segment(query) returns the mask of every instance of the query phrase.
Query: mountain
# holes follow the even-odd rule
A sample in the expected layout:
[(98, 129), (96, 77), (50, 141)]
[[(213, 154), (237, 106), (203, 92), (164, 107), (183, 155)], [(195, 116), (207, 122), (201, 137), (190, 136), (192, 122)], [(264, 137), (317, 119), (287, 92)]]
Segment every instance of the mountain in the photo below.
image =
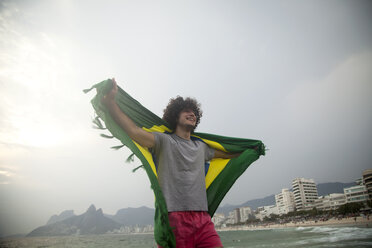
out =
[(96, 210), (95, 206), (91, 205), (85, 213), (81, 215), (71, 217), (67, 219), (52, 224), (39, 227), (34, 230), (27, 235), (28, 237), (37, 236), (58, 236), (78, 234), (103, 234), (114, 229), (117, 229), (121, 227), (121, 225), (113, 220), (108, 218), (103, 215), (102, 209)]
[(263, 198), (250, 200), (240, 205), (240, 207), (246, 206), (250, 206), (252, 210), (253, 209), (257, 209), (259, 207), (264, 206), (275, 205), (275, 195), (271, 195)]
[(48, 225), (58, 222), (62, 221), (71, 217), (75, 216), (74, 211), (72, 210), (65, 210), (67, 211), (63, 211), (60, 215), (53, 215), (48, 221), (46, 225)]
[(228, 213), (237, 208), (245, 206), (249, 206), (252, 210), (254, 210), (258, 207), (262, 206), (275, 205), (275, 195), (271, 195), (263, 198), (250, 200), (242, 204), (238, 205), (226, 205), (217, 209), (216, 213), (223, 213), (226, 215), (224, 216), (228, 215)]
[(113, 216), (109, 216), (111, 219), (123, 225), (124, 226), (132, 226), (137, 225), (141, 226), (152, 225), (154, 224), (154, 215), (155, 211), (154, 209), (143, 206), (142, 207), (136, 208), (127, 208), (118, 210), (116, 214)]
[(328, 195), (332, 193), (344, 193), (343, 189), (349, 187), (354, 186), (357, 184), (355, 183), (347, 183), (333, 182), (331, 183), (322, 183), (317, 185), (318, 194), (319, 196), (323, 196)]

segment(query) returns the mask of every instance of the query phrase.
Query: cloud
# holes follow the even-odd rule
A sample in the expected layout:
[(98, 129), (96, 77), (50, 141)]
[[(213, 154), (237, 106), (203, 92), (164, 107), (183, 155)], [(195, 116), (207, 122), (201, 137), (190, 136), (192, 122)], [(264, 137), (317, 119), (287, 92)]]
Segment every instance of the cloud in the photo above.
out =
[(2, 170), (0, 168), (0, 175), (4, 176), (5, 177), (9, 177), (13, 176), (13, 173), (9, 172), (10, 171)]
[(14, 179), (18, 177), (18, 172), (19, 172), (18, 168), (14, 166), (4, 165), (0, 165), (0, 185), (6, 185), (11, 183)]

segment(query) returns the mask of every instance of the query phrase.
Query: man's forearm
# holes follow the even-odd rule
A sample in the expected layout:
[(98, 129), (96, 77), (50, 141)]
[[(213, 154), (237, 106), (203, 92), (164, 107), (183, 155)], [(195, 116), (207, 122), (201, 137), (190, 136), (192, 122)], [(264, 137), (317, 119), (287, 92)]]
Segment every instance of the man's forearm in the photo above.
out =
[(107, 104), (106, 105), (107, 109), (108, 109), (111, 116), (118, 125), (132, 138), (134, 138), (131, 136), (135, 135), (135, 131), (138, 127), (139, 128), (124, 112), (122, 112), (118, 105), (114, 101)]
[(147, 147), (149, 148), (154, 146), (155, 142), (154, 134), (147, 132), (139, 127), (122, 111), (114, 100), (110, 100), (112, 101), (105, 102), (105, 105), (109, 111), (109, 112), (111, 116), (114, 120), (128, 135), (128, 136), (142, 146)]
[(215, 153), (214, 158), (215, 158), (231, 159), (237, 157), (242, 153), (229, 153), (218, 150), (215, 150)]

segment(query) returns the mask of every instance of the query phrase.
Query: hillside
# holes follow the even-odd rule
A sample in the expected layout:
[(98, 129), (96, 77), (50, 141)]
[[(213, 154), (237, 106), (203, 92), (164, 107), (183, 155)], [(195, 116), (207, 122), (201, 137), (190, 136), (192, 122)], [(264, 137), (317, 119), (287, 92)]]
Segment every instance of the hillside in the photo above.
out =
[(66, 235), (81, 234), (85, 235), (90, 234), (103, 234), (109, 231), (120, 228), (120, 224), (108, 218), (103, 215), (102, 209), (96, 210), (95, 206), (91, 205), (85, 213), (81, 215), (77, 216), (73, 216), (62, 221), (57, 222), (52, 224), (39, 227), (34, 230), (27, 235), (28, 237), (39, 236), (61, 236)]

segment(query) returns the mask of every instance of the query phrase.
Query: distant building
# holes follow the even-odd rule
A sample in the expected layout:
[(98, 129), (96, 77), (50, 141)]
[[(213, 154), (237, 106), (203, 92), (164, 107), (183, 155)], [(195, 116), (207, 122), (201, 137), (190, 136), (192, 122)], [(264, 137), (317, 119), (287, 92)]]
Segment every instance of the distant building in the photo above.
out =
[(225, 219), (225, 215), (222, 213), (215, 213), (213, 217), (212, 218), (212, 222), (213, 222), (215, 226), (219, 226), (222, 225)]
[[(345, 194), (339, 193), (334, 193), (329, 195), (329, 209), (335, 210), (339, 208), (342, 204), (343, 205), (347, 203), (347, 200)], [(326, 205), (326, 208), (328, 208), (328, 205)]]
[(368, 169), (364, 171), (362, 175), (363, 175), (363, 183), (365, 186), (366, 187), (369, 200), (372, 200), (372, 169)]
[(147, 225), (143, 228), (143, 232), (146, 233), (153, 232), (154, 231), (154, 227), (151, 225)]
[(239, 208), (239, 213), (240, 219), (239, 217), (239, 222), (246, 222), (249, 218), (251, 214), (252, 216), (252, 212), (250, 207), (246, 206), (247, 207), (243, 207)]
[(292, 192), (285, 188), (286, 189), (282, 189), (282, 192), (276, 195), (275, 194), (276, 207), (277, 205), (279, 215), (288, 214), (286, 213), (294, 211), (295, 207), (294, 195), (293, 192)]
[(239, 208), (237, 208), (233, 210), (234, 214), (233, 217), (234, 215), (234, 224), (236, 224), (240, 222), (240, 212)]
[(279, 213), (278, 209), (276, 205), (269, 205), (271, 206), (266, 206), (258, 207), (257, 209), (256, 218), (261, 220), (261, 221), (266, 217), (270, 217), (271, 214), (279, 215)]
[(238, 222), (237, 212), (238, 211), (234, 210), (230, 212), (229, 213), (229, 214), (225, 223), (228, 224), (237, 224)]
[(296, 209), (297, 210), (309, 210), (315, 207), (315, 202), (318, 198), (318, 194), (316, 185), (313, 179), (297, 178), (292, 181), (292, 183), (293, 191)]
[(357, 186), (347, 187), (349, 188), (344, 188), (344, 193), (346, 197), (347, 203), (360, 202), (366, 202), (368, 199), (368, 193), (365, 185), (355, 185)]
[(325, 211), (331, 210), (335, 210), (339, 208), (342, 205), (346, 204), (347, 202), (345, 194), (339, 193), (334, 193), (326, 196), (320, 196), (315, 202), (315, 207), (319, 210), (327, 210)]

